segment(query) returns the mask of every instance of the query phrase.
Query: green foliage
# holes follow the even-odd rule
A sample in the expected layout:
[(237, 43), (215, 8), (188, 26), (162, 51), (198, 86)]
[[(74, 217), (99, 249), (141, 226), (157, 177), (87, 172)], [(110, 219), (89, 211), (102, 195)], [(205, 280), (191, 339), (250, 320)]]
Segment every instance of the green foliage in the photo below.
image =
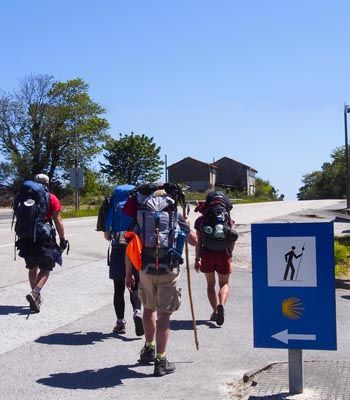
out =
[(321, 171), (315, 171), (309, 174), (304, 175), (302, 181), (304, 185), (300, 187), (297, 196), (299, 200), (334, 198), (343, 198), (346, 192), (345, 179), (345, 146), (337, 148), (331, 153), (332, 162), (324, 162), (321, 168)]
[(30, 178), (37, 173), (44, 172), (54, 181), (59, 180), (62, 175), (67, 175), (70, 168), (74, 166), (77, 148), (79, 161), (82, 167), (89, 165), (96, 154), (101, 151), (101, 146), (107, 138), (106, 130), (109, 126), (107, 120), (99, 116), (104, 113), (104, 109), (90, 98), (88, 92), (88, 85), (81, 79), (75, 79), (64, 82), (55, 82), (51, 76), (46, 75), (28, 76), (22, 81), (18, 91), (11, 95), (3, 94), (0, 98), (0, 151), (13, 171), (11, 179), (19, 179)]
[(101, 173), (90, 169), (85, 169), (84, 174), (84, 187), (81, 193), (83, 197), (93, 197), (106, 195), (110, 193), (112, 189), (111, 186), (104, 182), (103, 177)]
[(345, 277), (349, 276), (350, 271), (349, 267), (350, 267), (349, 261), (350, 253), (350, 236), (343, 236), (335, 238), (334, 250), (335, 270), (335, 276), (338, 278)]
[(100, 163), (102, 172), (108, 175), (110, 182), (121, 184), (127, 183), (136, 185), (145, 182), (154, 182), (160, 179), (162, 167), (164, 163), (159, 157), (160, 147), (157, 147), (152, 138), (142, 135), (134, 134), (132, 131), (130, 135), (119, 135), (119, 139), (109, 139), (105, 147), (106, 152), (104, 154), (107, 163)]
[(257, 177), (256, 180), (255, 198), (262, 198), (268, 200), (268, 199), (273, 200), (277, 200), (278, 195), (278, 191), (272, 186), (268, 180), (264, 180), (261, 178)]

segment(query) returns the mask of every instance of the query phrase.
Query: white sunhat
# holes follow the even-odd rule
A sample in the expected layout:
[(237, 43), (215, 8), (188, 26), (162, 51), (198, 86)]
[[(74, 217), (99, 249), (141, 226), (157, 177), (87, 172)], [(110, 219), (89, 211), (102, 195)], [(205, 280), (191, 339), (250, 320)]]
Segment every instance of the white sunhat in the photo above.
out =
[(45, 185), (49, 185), (49, 177), (45, 174), (44, 174), (40, 173), (42, 174), (37, 174), (34, 179), (37, 182), (41, 183)]

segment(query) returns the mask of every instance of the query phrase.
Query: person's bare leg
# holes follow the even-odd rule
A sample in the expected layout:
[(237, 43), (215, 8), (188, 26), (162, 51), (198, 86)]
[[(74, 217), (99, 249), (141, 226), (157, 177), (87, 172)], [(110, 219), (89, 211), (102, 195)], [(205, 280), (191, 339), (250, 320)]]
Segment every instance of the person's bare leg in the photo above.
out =
[(43, 287), (46, 283), (49, 277), (50, 273), (50, 271), (40, 270), (39, 274), (38, 274), (36, 283), (35, 287), (42, 289)]
[(157, 316), (156, 311), (152, 311), (152, 310), (144, 308), (143, 313), (143, 323), (145, 338), (146, 342), (151, 343), (149, 342), (154, 342), (155, 338), (156, 326), (156, 318)]
[(38, 267), (37, 267), (30, 269), (28, 272), (29, 282), (32, 290), (35, 286), (36, 286), (38, 273)]
[(220, 286), (219, 295), (219, 304), (225, 305), (226, 302), (228, 298), (229, 292), (229, 282), (230, 274), (224, 274), (226, 275), (220, 274), (218, 274), (219, 278), (219, 288)]
[(158, 312), (158, 316), (156, 334), (156, 346), (157, 354), (160, 353), (165, 353), (166, 351), (166, 347), (169, 340), (170, 334), (170, 315), (172, 315), (168, 313)]
[(213, 310), (213, 313), (216, 313), (217, 308), (218, 300), (215, 288), (216, 281), (215, 280), (215, 274), (214, 272), (212, 273), (205, 273), (205, 275), (207, 282), (207, 294), (209, 301), (210, 304)]

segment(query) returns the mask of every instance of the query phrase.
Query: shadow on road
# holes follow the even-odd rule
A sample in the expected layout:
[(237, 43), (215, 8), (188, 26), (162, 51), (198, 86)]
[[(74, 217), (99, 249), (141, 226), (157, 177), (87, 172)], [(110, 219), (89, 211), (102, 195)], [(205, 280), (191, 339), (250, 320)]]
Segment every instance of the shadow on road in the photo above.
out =
[(249, 396), (248, 400), (264, 400), (262, 399), (269, 400), (284, 400), (290, 398), (291, 394), (289, 393), (282, 393), (278, 394), (262, 396)]
[(28, 307), (24, 306), (17, 306), (4, 305), (0, 306), (0, 315), (6, 315), (13, 314), (22, 315), (26, 315), (30, 313), (30, 311)]
[(37, 380), (37, 383), (52, 387), (71, 389), (79, 389), (94, 390), (104, 388), (108, 388), (120, 385), (124, 379), (128, 379), (145, 378), (153, 376), (131, 370), (130, 368), (138, 366), (140, 364), (136, 364), (132, 365), (119, 365), (114, 367), (95, 370), (88, 370), (72, 373), (61, 373), (50, 375), (50, 377)]
[[(178, 330), (192, 330), (193, 328), (193, 324), (192, 320), (171, 320), (170, 323), (170, 328), (175, 331)], [(201, 325), (205, 325), (209, 327), (210, 328), (219, 328), (215, 323), (210, 321), (204, 320), (197, 320), (196, 323), (197, 326)]]
[(100, 332), (87, 332), (83, 333), (79, 331), (78, 332), (64, 333), (57, 333), (39, 337), (35, 342), (44, 344), (55, 345), (69, 345), (74, 346), (91, 345), (104, 340), (116, 336), (112, 333), (107, 333), (107, 334)]

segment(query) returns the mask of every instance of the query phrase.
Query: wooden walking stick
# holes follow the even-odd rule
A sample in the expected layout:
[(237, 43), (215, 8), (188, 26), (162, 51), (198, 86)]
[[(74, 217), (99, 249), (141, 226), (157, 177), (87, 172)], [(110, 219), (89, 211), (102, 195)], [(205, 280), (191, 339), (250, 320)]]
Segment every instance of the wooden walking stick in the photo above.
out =
[[(189, 263), (189, 253), (187, 239), (185, 242), (185, 251), (186, 269), (187, 273), (188, 291), (191, 310), (194, 334), (196, 349), (199, 350), (199, 345), (198, 334), (195, 316), (194, 309), (193, 300), (192, 298), (191, 281)], [(187, 218), (186, 207), (185, 205), (183, 208), (183, 215), (185, 219)]]

